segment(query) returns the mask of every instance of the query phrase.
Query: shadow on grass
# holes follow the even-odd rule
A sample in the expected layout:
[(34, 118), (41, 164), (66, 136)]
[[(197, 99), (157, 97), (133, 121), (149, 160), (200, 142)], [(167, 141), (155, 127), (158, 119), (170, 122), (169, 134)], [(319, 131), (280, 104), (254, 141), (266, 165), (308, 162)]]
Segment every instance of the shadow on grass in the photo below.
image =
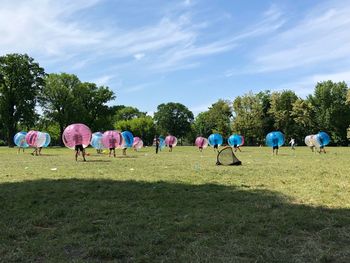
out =
[(121, 262), (276, 262), (350, 262), (350, 213), (349, 209), (333, 209), (317, 208), (293, 204), (285, 197), (273, 192), (215, 185), (188, 185), (162, 182), (152, 183), (131, 181), (87, 180), (40, 180), (17, 183), (0, 184), (0, 262), (87, 262), (113, 261)]

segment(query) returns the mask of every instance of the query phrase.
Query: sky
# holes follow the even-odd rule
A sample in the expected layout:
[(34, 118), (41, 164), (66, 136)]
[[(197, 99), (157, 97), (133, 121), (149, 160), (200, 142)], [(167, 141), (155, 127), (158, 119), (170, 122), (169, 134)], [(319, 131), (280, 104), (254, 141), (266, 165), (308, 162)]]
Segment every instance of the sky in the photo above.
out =
[(302, 98), (312, 93), (317, 82), (328, 80), (350, 82), (350, 1), (338, 0), (265, 0), (132, 0), (0, 0), (0, 55), (11, 53), (26, 53), (35, 59), (49, 73), (75, 73), (81, 80), (107, 86), (115, 92), (117, 98), (108, 104), (134, 106), (152, 115), (160, 103), (177, 102), (185, 105), (196, 114), (205, 110), (219, 99), (231, 100), (250, 91), (257, 92), (268, 89), (274, 91), (292, 89)]

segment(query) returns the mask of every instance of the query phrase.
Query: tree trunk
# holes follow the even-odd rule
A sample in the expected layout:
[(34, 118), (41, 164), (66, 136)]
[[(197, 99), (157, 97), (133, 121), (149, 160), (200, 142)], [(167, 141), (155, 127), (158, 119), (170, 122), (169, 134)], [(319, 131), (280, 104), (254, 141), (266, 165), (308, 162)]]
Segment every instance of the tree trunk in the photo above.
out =
[(64, 147), (63, 139), (63, 135), (64, 129), (63, 125), (60, 125), (60, 140), (59, 138), (60, 146), (63, 147)]
[(8, 147), (12, 147), (10, 148), (14, 147), (14, 143), (13, 138), (16, 132), (16, 129), (12, 124), (8, 126), (7, 133), (7, 139)]

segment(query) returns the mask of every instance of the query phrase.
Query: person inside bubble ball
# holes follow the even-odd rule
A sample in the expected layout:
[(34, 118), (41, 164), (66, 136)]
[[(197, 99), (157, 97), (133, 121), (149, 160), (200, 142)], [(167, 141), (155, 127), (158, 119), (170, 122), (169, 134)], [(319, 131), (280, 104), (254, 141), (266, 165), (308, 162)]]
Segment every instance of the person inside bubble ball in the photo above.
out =
[(123, 157), (124, 156), (126, 156), (127, 148), (125, 145), (122, 150)]
[(319, 139), (320, 145), (319, 153), (321, 154), (322, 152), (325, 153), (326, 153), (324, 142), (322, 137), (320, 135)]
[(274, 136), (272, 140), (273, 148), (273, 153), (271, 154), (275, 155), (274, 154), (278, 155), (279, 146), (278, 144), (278, 140), (277, 136)]
[(81, 134), (76, 130), (74, 135), (73, 136), (73, 140), (75, 144), (75, 160), (77, 161), (78, 156), (81, 151), (82, 155), (84, 162), (86, 162), (85, 154), (85, 150), (82, 143), (83, 143), (83, 138)]
[(240, 146), (238, 144), (234, 144), (233, 146), (234, 148), (234, 152), (237, 152), (238, 149), (241, 153), (241, 151)]
[(204, 151), (203, 150), (203, 146), (201, 145), (198, 147), (200, 152)]
[(20, 146), (19, 146), (17, 154), (19, 154), (22, 147), (23, 151), (24, 154), (25, 148), (26, 141), (24, 136), (20, 141), (20, 145), (19, 143)]
[(109, 156), (110, 158), (113, 151), (113, 156), (116, 157), (115, 148), (116, 140), (117, 142), (116, 138), (114, 138), (113, 134), (112, 136), (109, 140), (109, 146), (110, 144), (109, 152)]
[(35, 147), (34, 151), (30, 154), (35, 155), (37, 156), (42, 154), (41, 153), (42, 147)]

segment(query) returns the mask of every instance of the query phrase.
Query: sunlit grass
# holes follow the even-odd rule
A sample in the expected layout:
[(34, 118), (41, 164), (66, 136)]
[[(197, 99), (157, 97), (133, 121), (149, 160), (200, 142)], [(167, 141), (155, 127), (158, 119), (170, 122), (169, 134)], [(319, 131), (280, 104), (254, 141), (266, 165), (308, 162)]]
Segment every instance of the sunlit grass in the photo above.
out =
[(129, 150), (127, 157), (110, 158), (106, 155), (96, 155), (93, 149), (89, 149), (88, 162), (75, 162), (73, 152), (66, 149), (43, 149), (43, 156), (36, 157), (29, 154), (29, 150), (18, 155), (16, 149), (0, 148), (0, 261), (6, 262), (37, 261), (81, 262), (110, 260), (114, 261), (227, 262), (348, 262), (350, 258), (350, 194), (348, 190), (350, 185), (350, 148), (327, 148), (328, 154), (314, 154), (308, 148), (299, 147), (295, 151), (282, 147), (279, 156), (272, 156), (269, 148), (244, 147), (237, 157), (243, 162), (243, 166), (233, 167), (216, 166), (216, 153), (208, 148), (201, 154), (194, 147), (176, 147), (171, 154), (165, 150), (156, 156), (153, 148), (146, 148), (138, 152)]

